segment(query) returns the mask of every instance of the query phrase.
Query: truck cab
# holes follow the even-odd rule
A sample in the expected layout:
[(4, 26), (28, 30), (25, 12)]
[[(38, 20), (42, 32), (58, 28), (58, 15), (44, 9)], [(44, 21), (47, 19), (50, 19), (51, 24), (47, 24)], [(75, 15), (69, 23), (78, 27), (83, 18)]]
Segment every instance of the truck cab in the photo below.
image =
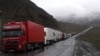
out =
[(21, 22), (9, 22), (3, 26), (2, 33), (2, 48), (4, 52), (5, 50), (5, 52), (14, 50), (15, 51), (23, 49), (26, 42), (24, 41), (26, 40), (25, 36), (26, 38), (25, 33), (26, 35), (25, 30), (25, 26), (23, 24), (25, 23)]

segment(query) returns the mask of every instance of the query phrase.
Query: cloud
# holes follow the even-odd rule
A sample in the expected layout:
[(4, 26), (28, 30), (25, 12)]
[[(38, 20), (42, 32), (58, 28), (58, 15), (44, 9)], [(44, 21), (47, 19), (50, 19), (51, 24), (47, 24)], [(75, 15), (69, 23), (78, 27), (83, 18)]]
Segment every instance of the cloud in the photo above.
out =
[(53, 15), (55, 17), (61, 17), (59, 16), (64, 17), (71, 15), (71, 14), (75, 14), (75, 16), (79, 17), (83, 17), (89, 15), (91, 15), (93, 13), (100, 13), (100, 6), (99, 8), (100, 4), (100, 0), (41, 0), (43, 1), (39, 0), (32, 0), (33, 2), (37, 4), (37, 5), (45, 10), (49, 13)]

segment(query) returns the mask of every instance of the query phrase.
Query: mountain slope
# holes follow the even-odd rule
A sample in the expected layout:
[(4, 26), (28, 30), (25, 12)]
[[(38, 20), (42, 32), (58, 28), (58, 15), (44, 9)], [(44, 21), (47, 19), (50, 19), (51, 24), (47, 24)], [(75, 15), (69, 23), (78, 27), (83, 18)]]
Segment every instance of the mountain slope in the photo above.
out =
[(60, 27), (62, 31), (67, 33), (76, 32), (77, 33), (83, 30), (88, 27), (88, 26), (76, 24), (64, 22), (59, 22)]
[(0, 11), (2, 11), (1, 16), (3, 24), (4, 23), (8, 21), (22, 21), (27, 20), (27, 19), (40, 24), (47, 27), (58, 28), (58, 24), (56, 20), (57, 19), (52, 18), (54, 17), (52, 16), (45, 11), (41, 8), (37, 6), (32, 2), (29, 0), (0, 0)]
[(85, 24), (85, 25), (94, 26), (100, 26), (100, 19), (96, 19), (92, 21)]

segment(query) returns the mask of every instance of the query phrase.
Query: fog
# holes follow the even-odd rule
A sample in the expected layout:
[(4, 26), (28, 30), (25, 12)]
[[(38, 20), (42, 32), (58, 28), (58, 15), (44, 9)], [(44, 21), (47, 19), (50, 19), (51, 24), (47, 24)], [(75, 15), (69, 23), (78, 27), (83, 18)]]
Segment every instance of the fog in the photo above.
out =
[(99, 8), (100, 4), (100, 0), (32, 0), (35, 4), (42, 8), (50, 14), (52, 15), (59, 20), (66, 19), (68, 19), (70, 17), (74, 17), (76, 19), (85, 19), (80, 17), (88, 17), (92, 19), (95, 19), (95, 17), (98, 17), (100, 13), (100, 6)]

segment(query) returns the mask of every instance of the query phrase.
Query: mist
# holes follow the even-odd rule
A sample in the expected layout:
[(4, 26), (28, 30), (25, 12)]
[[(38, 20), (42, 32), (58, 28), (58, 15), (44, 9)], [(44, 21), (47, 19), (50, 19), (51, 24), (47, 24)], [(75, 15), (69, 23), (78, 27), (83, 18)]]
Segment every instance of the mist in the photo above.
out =
[(54, 16), (54, 18), (56, 18), (58, 20), (62, 21), (66, 21), (71, 20), (69, 21), (74, 20), (86, 20), (91, 21), (99, 17), (100, 15), (100, 6), (99, 8), (100, 4), (100, 0), (41, 0), (43, 1), (39, 0), (32, 0), (35, 4), (47, 11), (48, 13)]

